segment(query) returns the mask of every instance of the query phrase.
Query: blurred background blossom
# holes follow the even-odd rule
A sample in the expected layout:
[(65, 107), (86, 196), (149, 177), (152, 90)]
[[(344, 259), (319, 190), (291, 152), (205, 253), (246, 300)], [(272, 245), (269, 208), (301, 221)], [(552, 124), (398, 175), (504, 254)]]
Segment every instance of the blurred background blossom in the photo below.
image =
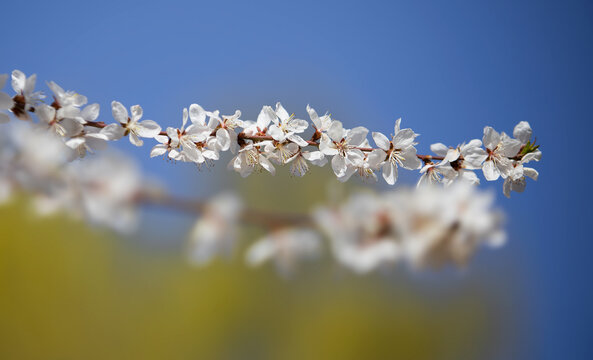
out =
[[(246, 261), (265, 265), (253, 270), (245, 266), (248, 242), (238, 241), (233, 250), (210, 248), (222, 257), (210, 258), (206, 268), (188, 262), (188, 247), (206, 241), (187, 237), (196, 222), (196, 216), (149, 207), (134, 215), (106, 193), (90, 192), (99, 224), (138, 221), (138, 232), (123, 236), (52, 211), (72, 202), (65, 196), (58, 205), (39, 194), (9, 190), (13, 173), (0, 168), (0, 195), (12, 196), (0, 209), (0, 356), (11, 359), (160, 358), (464, 358), (587, 359), (592, 357), (590, 324), (592, 319), (588, 231), (583, 226), (592, 215), (586, 183), (590, 169), (584, 165), (591, 113), (593, 46), (592, 4), (582, 1), (555, 2), (530, 1), (419, 3), (390, 2), (305, 2), (291, 3), (239, 2), (149, 4), (138, 2), (35, 2), (5, 4), (1, 28), (6, 35), (0, 73), (18, 69), (80, 92), (101, 105), (100, 121), (106, 119), (111, 101), (143, 105), (145, 118), (158, 120), (163, 126), (178, 126), (182, 109), (195, 102), (231, 115), (238, 107), (246, 118), (255, 119), (262, 105), (281, 101), (287, 109), (304, 109), (307, 104), (353, 127), (361, 125), (388, 135), (398, 117), (420, 134), (418, 151), (427, 154), (431, 143), (444, 142), (449, 146), (480, 137), (485, 124), (509, 133), (518, 122), (528, 120), (547, 152), (538, 169), (543, 176), (524, 193), (505, 199), (499, 183), (479, 185), (494, 192), (492, 202), (506, 214), (507, 243), (499, 251), (481, 251), (462, 269), (381, 271), (361, 276), (331, 263), (323, 256), (287, 277), (272, 271), (277, 267), (292, 273), (291, 264), (266, 260), (269, 254), (283, 254), (283, 248), (269, 248), (265, 232), (257, 226), (242, 227), (241, 238), (261, 240)], [(93, 185), (96, 179), (125, 194), (140, 181), (135, 171), (178, 196), (204, 199), (231, 190), (239, 194), (244, 204), (262, 210), (305, 212), (320, 203), (348, 204), (354, 193), (368, 192), (369, 186), (356, 182), (340, 185), (326, 170), (313, 167), (304, 179), (256, 174), (246, 180), (220, 166), (208, 169), (148, 159), (148, 147), (137, 148), (122, 141), (111, 145), (133, 157), (133, 166), (122, 166), (122, 183), (104, 176), (99, 165), (95, 171), (82, 172), (81, 184)], [(50, 137), (32, 149), (28, 171), (49, 175), (66, 160), (56, 155)], [(397, 187), (414, 186), (417, 174), (401, 174)], [(387, 263), (405, 251), (387, 243)], [(338, 253), (347, 261), (349, 244), (334, 244)], [(418, 264), (438, 264), (441, 258), (415, 257)], [(290, 233), (277, 232), (289, 249)], [(30, 143), (29, 132), (11, 140)], [(449, 255), (464, 260), (465, 247)], [(67, 209), (82, 216), (94, 209)], [(54, 215), (40, 218), (30, 207)], [(433, 241), (420, 242), (423, 249), (432, 249)], [(432, 254), (411, 248), (407, 254)], [(503, 239), (498, 234), (490, 239), (494, 245)], [(306, 119), (305, 110), (295, 115)]]

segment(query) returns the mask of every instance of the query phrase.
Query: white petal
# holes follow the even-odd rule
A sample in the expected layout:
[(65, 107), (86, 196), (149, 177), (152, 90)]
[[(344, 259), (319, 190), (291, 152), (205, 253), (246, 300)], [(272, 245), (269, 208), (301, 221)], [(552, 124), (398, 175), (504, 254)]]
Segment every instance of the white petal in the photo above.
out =
[(52, 122), (55, 118), (56, 111), (55, 108), (45, 104), (36, 107), (36, 113), (38, 118), (43, 121), (47, 123), (48, 123)]
[(499, 171), (492, 160), (488, 160), (483, 163), (483, 164), (482, 168), (484, 177), (489, 181), (493, 181), (497, 180), (500, 176), (500, 172)]
[(303, 152), (302, 154), (303, 158), (304, 158), (309, 161), (313, 164), (317, 166), (324, 166), (326, 165), (328, 161), (324, 154), (320, 151), (314, 151), (312, 152)]
[(533, 179), (533, 180), (537, 180), (539, 175), (539, 174), (536, 169), (525, 167), (524, 166), (523, 171), (524, 175), (529, 177)]
[(275, 175), (275, 169), (273, 165), (265, 156), (261, 155), (259, 160), (260, 164), (262, 167), (273, 175)]
[(386, 151), (390, 149), (391, 144), (389, 140), (386, 136), (379, 132), (373, 132), (372, 135), (374, 141), (377, 146), (382, 149)]
[(129, 141), (134, 145), (139, 147), (143, 145), (143, 141), (140, 139), (138, 137), (134, 132), (130, 132), (129, 135)]
[(290, 115), (288, 113), (281, 104), (282, 103), (278, 102), (276, 104), (276, 114), (280, 119), (283, 123), (284, 122), (289, 119)]
[(338, 154), (338, 151), (330, 139), (328, 135), (322, 133), (322, 137), (320, 141), (320, 145), (319, 148), (322, 153), (326, 155), (330, 156)]
[(189, 110), (189, 116), (191, 120), (192, 123), (202, 125), (206, 125), (205, 118), (206, 120), (206, 112), (200, 105), (196, 104), (191, 104)]
[(345, 175), (347, 168), (346, 162), (344, 158), (340, 155), (336, 155), (332, 158), (331, 163), (331, 165), (334, 172), (337, 177), (341, 177)]
[(276, 119), (276, 116), (273, 110), (270, 106), (263, 106), (262, 109), (259, 114), (257, 120), (257, 126), (261, 130), (267, 128), (271, 121)]
[(218, 129), (216, 133), (216, 138), (218, 146), (221, 151), (226, 151), (230, 148), (231, 140), (231, 139), (227, 130), (225, 129)]
[(435, 143), (430, 146), (431, 151), (437, 155), (439, 156), (443, 156), (443, 157), (447, 155), (449, 148), (445, 145), (442, 143)]
[(110, 124), (103, 128), (100, 132), (105, 135), (108, 140), (118, 140), (122, 138), (125, 132), (125, 129), (118, 124), (113, 123), (115, 124)]
[(138, 135), (139, 136), (147, 138), (153, 138), (159, 134), (161, 130), (161, 128), (155, 121), (151, 120), (145, 120), (138, 123), (136, 131)]
[(139, 105), (133, 105), (131, 108), (132, 118), (132, 122), (137, 122), (141, 119), (143, 114), (143, 110), (141, 106)]
[(100, 108), (99, 104), (95, 103), (85, 107), (80, 114), (83, 119), (88, 122), (94, 121), (98, 118), (99, 114)]
[[(319, 117), (316, 111), (308, 105), (307, 104), (306, 109), (307, 111), (311, 119), (311, 120), (315, 126), (316, 129), (320, 129), (322, 125), (319, 119)], [(2, 84), (0, 84), (0, 88), (2, 88)]]
[(403, 129), (401, 130), (394, 136), (393, 141), (394, 148), (398, 149), (402, 149), (411, 146), (414, 142), (414, 140), (417, 135), (415, 134), (413, 130), (408, 128), (409, 129)]
[(127, 110), (121, 103), (116, 101), (112, 101), (112, 114), (115, 120), (121, 123), (122, 124), (127, 124), (128, 120), (128, 114)]
[(155, 146), (151, 149), (150, 155), (151, 159), (153, 157), (164, 155), (167, 151), (167, 145), (161, 144), (159, 144)]
[(405, 158), (402, 162), (402, 167), (403, 167), (410, 170), (420, 169), (422, 167), (422, 163), (418, 157), (417, 158), (417, 153), (415, 148), (411, 146), (402, 151), (401, 155)]
[(366, 139), (368, 133), (368, 129), (364, 127), (360, 126), (350, 130), (347, 135), (347, 140), (348, 144), (355, 146), (360, 146)]
[(516, 156), (519, 152), (521, 148), (522, 144), (519, 140), (513, 139), (507, 136), (505, 136), (502, 141), (502, 154), (507, 157), (512, 157)]
[(397, 180), (398, 174), (397, 166), (393, 165), (390, 161), (386, 161), (382, 168), (382, 174), (385, 181), (390, 185), (394, 185)]
[(510, 178), (506, 178), (503, 184), (503, 194), (508, 198), (510, 198), (511, 188), (512, 181)]
[(298, 119), (291, 119), (287, 127), (288, 130), (295, 133), (301, 133), (305, 131), (308, 127), (308, 123), (306, 120)]
[(332, 140), (337, 142), (341, 141), (344, 137), (344, 130), (341, 122), (337, 120), (334, 120), (328, 130), (327, 133), (331, 139)]
[(345, 171), (343, 175), (342, 176), (338, 176), (338, 180), (341, 182), (345, 182), (346, 181), (356, 172), (357, 168), (353, 166), (347, 166)]
[(479, 179), (476, 174), (473, 171), (462, 169), (459, 172), (459, 178), (463, 181), (465, 181), (471, 184), (473, 184), (477, 185), (480, 183)]
[(285, 140), (285, 133), (282, 131), (278, 125), (272, 125), (270, 126), (269, 126), (267, 134), (269, 134), (273, 139), (277, 141), (282, 142)]
[(65, 145), (71, 148), (71, 149), (75, 149), (84, 144), (85, 143), (85, 139), (81, 137), (76, 137), (78, 138), (72, 138), (65, 142)]
[(373, 169), (378, 169), (381, 164), (385, 161), (386, 155), (385, 151), (380, 149), (375, 149), (369, 154), (368, 155), (368, 162), (369, 166)]
[(287, 140), (288, 139), (299, 145), (303, 147), (308, 145), (308, 143), (298, 135), (294, 134), (288, 134), (287, 136)]
[(535, 151), (530, 153), (529, 153), (523, 156), (521, 160), (522, 163), (527, 163), (531, 161), (540, 161), (542, 153), (538, 150)]
[(10, 116), (4, 113), (1, 113), (0, 111), (0, 123), (6, 123), (10, 121)]
[(526, 121), (520, 121), (515, 127), (513, 132), (513, 136), (517, 139), (523, 144), (525, 144), (529, 141), (532, 134), (532, 130), (528, 122)]
[(26, 76), (24, 73), (19, 70), (14, 70), (12, 73), (12, 77), (11, 84), (14, 91), (19, 94), (24, 91), (25, 88)]
[(447, 153), (443, 161), (444, 162), (451, 162), (455, 161), (459, 158), (460, 154), (459, 150), (456, 148), (450, 148), (447, 152)]
[(499, 144), (500, 140), (500, 134), (493, 129), (492, 127), (486, 126), (484, 129), (483, 143), (485, 147), (491, 150), (495, 149), (498, 144)]

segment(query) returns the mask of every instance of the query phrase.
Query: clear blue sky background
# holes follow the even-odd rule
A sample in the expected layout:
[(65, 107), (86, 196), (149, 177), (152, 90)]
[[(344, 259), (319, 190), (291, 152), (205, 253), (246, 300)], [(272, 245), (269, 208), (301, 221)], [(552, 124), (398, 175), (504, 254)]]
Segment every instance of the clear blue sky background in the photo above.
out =
[[(363, 125), (389, 134), (397, 116), (421, 135), (419, 149), (426, 152), (431, 142), (442, 141), (452, 145), (481, 135), (484, 124), (509, 132), (519, 120), (530, 121), (544, 154), (538, 182), (529, 182), (526, 193), (505, 200), (501, 193), (502, 182), (482, 186), (495, 186), (500, 206), (509, 213), (510, 244), (498, 254), (489, 257), (491, 262), (519, 261), (523, 265), (530, 323), (525, 328), (524, 359), (593, 359), (593, 304), (591, 216), (588, 155), (593, 107), (593, 3), (582, 1), (487, 1), (333, 2), (186, 2), (167, 1), (162, 3), (13, 1), (2, 5), (1, 32), (4, 38), (0, 63), (1, 74), (17, 68), (78, 91), (102, 105), (102, 120), (111, 121), (109, 103), (115, 98), (127, 105), (142, 104), (147, 118), (152, 118), (164, 125), (178, 125), (182, 108), (194, 102), (229, 113), (240, 107), (247, 118), (255, 118), (260, 106), (281, 100), (288, 109), (304, 117), (307, 102), (322, 112), (327, 110), (349, 125)], [(137, 149), (122, 143), (151, 173), (165, 174), (171, 166), (147, 159), (148, 148)], [(191, 179), (208, 181), (203, 173)]]

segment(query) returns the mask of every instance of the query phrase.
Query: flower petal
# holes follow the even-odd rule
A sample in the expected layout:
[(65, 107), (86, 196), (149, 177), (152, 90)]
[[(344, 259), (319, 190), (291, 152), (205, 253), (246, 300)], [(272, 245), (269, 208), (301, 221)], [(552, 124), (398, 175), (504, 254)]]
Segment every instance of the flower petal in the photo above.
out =
[(398, 173), (397, 166), (391, 163), (393, 162), (390, 161), (386, 161), (388, 162), (385, 162), (382, 168), (382, 174), (385, 181), (390, 185), (394, 185), (397, 180), (398, 176)]
[(449, 148), (445, 145), (442, 143), (436, 143), (431, 145), (430, 146), (430, 150), (434, 153), (439, 156), (443, 156), (443, 157), (447, 155)]
[(372, 132), (372, 137), (376, 145), (380, 148), (386, 151), (390, 149), (391, 144), (388, 138), (383, 134), (379, 132)]
[(338, 154), (333, 157), (331, 161), (331, 165), (334, 172), (337, 177), (345, 176), (344, 175), (347, 169), (345, 158)]
[(115, 120), (121, 123), (122, 124), (127, 124), (128, 120), (128, 113), (126, 108), (121, 103), (116, 101), (112, 101), (111, 106), (112, 104), (112, 114)]
[(532, 134), (532, 130), (528, 122), (526, 121), (520, 121), (515, 127), (513, 132), (513, 136), (517, 139), (523, 144), (525, 144), (529, 141)]
[(136, 131), (139, 136), (147, 138), (153, 138), (159, 134), (161, 130), (161, 128), (155, 121), (151, 120), (145, 120), (143, 121), (138, 123), (137, 125), (137, 129)]
[(495, 166), (494, 161), (490, 160), (486, 160), (483, 164), (482, 168), (484, 177), (489, 181), (493, 181), (497, 180), (500, 176), (500, 173), (497, 167)]
[(189, 117), (192, 123), (202, 125), (206, 125), (205, 121), (206, 117), (206, 112), (200, 105), (196, 104), (191, 104), (189, 108)]
[(483, 140), (482, 141), (485, 147), (491, 150), (494, 150), (498, 145), (500, 141), (500, 134), (493, 129), (492, 127), (486, 126), (484, 130)]

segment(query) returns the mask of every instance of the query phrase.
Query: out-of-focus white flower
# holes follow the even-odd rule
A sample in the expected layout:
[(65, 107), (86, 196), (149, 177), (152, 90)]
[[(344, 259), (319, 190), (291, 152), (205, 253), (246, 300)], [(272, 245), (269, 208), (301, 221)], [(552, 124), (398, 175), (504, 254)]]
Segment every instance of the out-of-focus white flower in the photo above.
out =
[(131, 143), (137, 146), (143, 146), (143, 141), (138, 137), (153, 138), (160, 134), (161, 128), (155, 121), (149, 120), (139, 121), (142, 117), (143, 111), (140, 105), (135, 105), (131, 107), (132, 118), (129, 117), (127, 109), (119, 102), (113, 100), (112, 105), (112, 111), (114, 119), (118, 121), (121, 124), (122, 128), (120, 132), (122, 136), (129, 135), (129, 139)]
[(143, 179), (134, 162), (121, 154), (108, 153), (98, 157), (94, 157), (82, 162), (75, 163), (69, 168), (69, 174), (73, 180), (72, 186), (79, 197), (82, 212), (91, 223), (107, 226), (121, 232), (130, 232), (135, 228), (137, 219), (136, 207), (137, 208), (136, 200), (142, 188)]
[[(0, 91), (0, 123), (6, 123), (10, 121), (9, 115), (5, 113), (6, 110), (10, 110), (14, 105), (12, 98), (6, 93)], [(8, 75), (6, 74), (0, 74), (0, 89), (4, 88)]]
[(416, 267), (438, 267), (452, 263), (460, 265), (465, 264), (479, 245), (484, 244), (492, 246), (499, 246), (503, 244), (506, 237), (502, 227), (502, 214), (492, 209), (494, 201), (492, 194), (477, 191), (474, 187), (464, 182), (457, 182), (446, 190), (439, 187), (423, 187), (412, 193), (398, 197), (398, 203), (403, 209), (392, 218), (403, 239), (402, 246), (405, 259)]
[(393, 185), (397, 181), (398, 173), (398, 166), (413, 170), (421, 168), (422, 162), (418, 159), (414, 141), (418, 135), (410, 128), (404, 129), (400, 129), (401, 119), (397, 119), (394, 128), (394, 134), (391, 141), (384, 135), (378, 132), (373, 132), (372, 136), (377, 146), (385, 153), (386, 159), (382, 167), (383, 177), (388, 184)]
[(258, 266), (268, 261), (274, 261), (279, 271), (286, 274), (295, 270), (297, 263), (303, 260), (315, 259), (319, 256), (321, 249), (321, 240), (319, 234), (311, 229), (289, 228), (275, 231), (253, 243), (246, 252), (246, 262), (252, 266)]
[(36, 92), (34, 91), (36, 80), (36, 73), (28, 77), (19, 70), (14, 70), (12, 73), (12, 78), (11, 85), (16, 94), (13, 98), (14, 106), (10, 109), (16, 117), (23, 120), (27, 120), (30, 119), (28, 112), (35, 108), (35, 107), (45, 96), (40, 92)]
[(348, 170), (348, 166), (351, 162), (351, 158), (359, 155), (355, 150), (363, 145), (369, 130), (363, 127), (358, 127), (348, 130), (344, 129), (342, 124), (339, 120), (334, 120), (328, 130), (326, 134), (322, 134), (319, 147), (320, 151), (325, 155), (333, 157), (331, 161), (332, 168), (335, 174), (339, 178), (344, 177)]
[(498, 246), (504, 242), (505, 236), (502, 226), (502, 215), (493, 209), (493, 196), (478, 191), (467, 183), (459, 182), (446, 189), (435, 186), (423, 186), (415, 191), (404, 189), (382, 194), (359, 194), (350, 198), (346, 203), (334, 208), (319, 208), (314, 214), (316, 222), (329, 238), (333, 254), (337, 261), (356, 272), (363, 273), (402, 261), (406, 261), (416, 267), (445, 265), (450, 263), (464, 264), (479, 245), (484, 244)]
[(484, 176), (488, 181), (496, 181), (501, 175), (504, 179), (509, 175), (512, 169), (512, 161), (508, 158), (513, 158), (519, 153), (521, 146), (521, 142), (518, 140), (510, 138), (507, 134), (503, 132), (500, 134), (491, 127), (487, 126), (484, 130), (483, 142), (487, 152), (487, 158), (484, 162), (482, 168)]
[(390, 238), (391, 233), (390, 220), (386, 213), (380, 198), (375, 195), (367, 194), (357, 194), (349, 199), (346, 203), (337, 208), (319, 208), (314, 213), (314, 218), (319, 226), (329, 238), (332, 252), (337, 261), (348, 268), (358, 273), (366, 273), (381, 267), (394, 265), (400, 258), (401, 252), (400, 246), (394, 238)]
[(237, 226), (242, 210), (242, 203), (236, 195), (228, 193), (224, 193), (213, 197), (205, 207), (202, 215), (193, 228), (190, 234), (188, 248), (188, 252), (191, 262), (197, 265), (207, 265), (215, 256), (224, 255), (229, 255), (233, 248), (237, 237)]

